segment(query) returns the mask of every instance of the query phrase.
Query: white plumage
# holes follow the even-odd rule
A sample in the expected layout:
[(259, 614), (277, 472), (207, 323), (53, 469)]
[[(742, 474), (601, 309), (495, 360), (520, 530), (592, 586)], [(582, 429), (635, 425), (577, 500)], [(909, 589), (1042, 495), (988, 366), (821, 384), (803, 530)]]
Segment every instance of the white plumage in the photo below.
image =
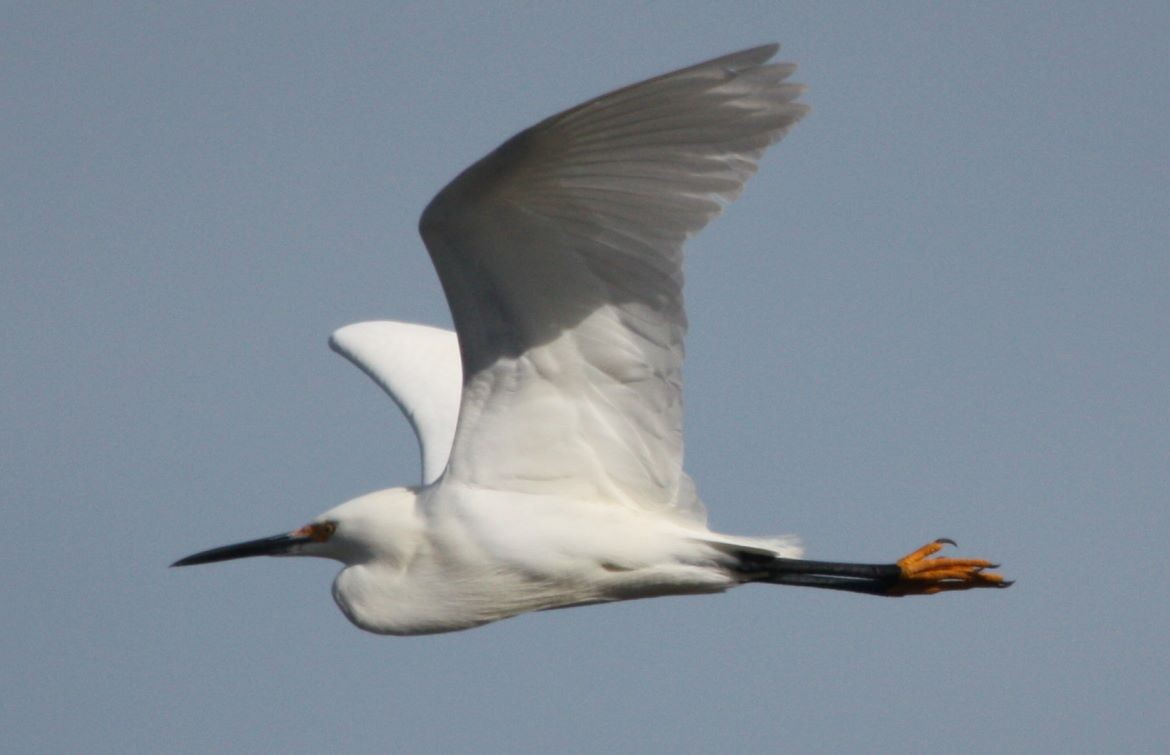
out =
[(346, 326), (335, 331), (330, 338), (330, 347), (367, 373), (397, 404), (410, 423), (419, 441), (423, 484), (434, 483), (446, 468), (455, 433), (459, 410), (462, 373), (456, 333), (430, 326), (397, 322), (364, 322)]
[(901, 567), (805, 563), (791, 538), (735, 538), (709, 531), (696, 490), (683, 470), (682, 365), (685, 323), (682, 293), (682, 244), (738, 195), (763, 152), (805, 114), (801, 86), (786, 82), (795, 66), (767, 63), (778, 47), (770, 44), (719, 58), (604, 95), (526, 129), (462, 173), (438, 194), (423, 213), (419, 228), (442, 283), (458, 334), (404, 323), (362, 323), (337, 330), (330, 344), (373, 378), (400, 405), (420, 438), (424, 486), (380, 491), (343, 504), (293, 533), (206, 551), (178, 562), (182, 565), (264, 554), (313, 555), (345, 563), (333, 586), (336, 602), (355, 624), (374, 633), (413, 634), (458, 630), (533, 610), (659, 595), (716, 592), (753, 580), (889, 594), (905, 574)]

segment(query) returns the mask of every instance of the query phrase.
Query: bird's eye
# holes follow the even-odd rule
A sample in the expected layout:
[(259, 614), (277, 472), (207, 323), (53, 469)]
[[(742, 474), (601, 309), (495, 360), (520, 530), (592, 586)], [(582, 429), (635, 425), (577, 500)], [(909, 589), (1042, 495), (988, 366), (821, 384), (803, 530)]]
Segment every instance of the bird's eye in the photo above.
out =
[(297, 530), (292, 534), (298, 537), (306, 537), (317, 542), (325, 542), (329, 540), (336, 530), (337, 526), (336, 522), (330, 521), (312, 523)]

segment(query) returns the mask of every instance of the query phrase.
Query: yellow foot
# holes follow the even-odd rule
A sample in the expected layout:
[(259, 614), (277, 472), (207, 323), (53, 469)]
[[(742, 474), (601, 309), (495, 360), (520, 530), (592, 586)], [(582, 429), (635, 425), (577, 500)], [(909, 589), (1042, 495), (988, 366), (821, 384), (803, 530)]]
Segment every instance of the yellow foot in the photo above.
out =
[(984, 571), (989, 568), (997, 568), (997, 564), (981, 559), (929, 558), (946, 544), (955, 545), (954, 541), (947, 539), (939, 539), (922, 547), (900, 559), (896, 562), (902, 572), (901, 578), (892, 586), (887, 594), (891, 596), (930, 594), (946, 591), (988, 587), (1005, 588), (1013, 584), (998, 574)]

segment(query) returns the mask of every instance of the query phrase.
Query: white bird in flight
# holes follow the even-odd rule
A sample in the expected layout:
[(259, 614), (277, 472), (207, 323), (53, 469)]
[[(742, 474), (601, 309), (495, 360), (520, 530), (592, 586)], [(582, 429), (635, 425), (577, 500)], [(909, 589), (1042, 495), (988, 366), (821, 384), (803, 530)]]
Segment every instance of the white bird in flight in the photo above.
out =
[(335, 602), (356, 626), (378, 634), (413, 635), (466, 629), (531, 611), (656, 596), (715, 593), (751, 582), (807, 586), (891, 596), (1009, 585), (987, 560), (934, 557), (946, 540), (934, 541), (892, 564), (860, 564), (807, 561), (793, 538), (732, 537), (709, 530), (698, 494), (682, 466), (683, 243), (739, 194), (762, 154), (808, 111), (797, 99), (804, 87), (787, 81), (795, 65), (769, 62), (779, 45), (765, 45), (708, 61), (603, 95), (528, 128), (462, 173), (431, 201), (419, 225), (448, 301), (457, 332), (394, 322), (358, 323), (334, 332), (330, 345), (371, 376), (399, 405), (417, 433), (423, 460), (423, 485), (378, 491), (344, 503), (293, 532), (205, 551), (175, 562), (177, 567), (265, 554), (327, 557), (345, 564), (332, 585)]

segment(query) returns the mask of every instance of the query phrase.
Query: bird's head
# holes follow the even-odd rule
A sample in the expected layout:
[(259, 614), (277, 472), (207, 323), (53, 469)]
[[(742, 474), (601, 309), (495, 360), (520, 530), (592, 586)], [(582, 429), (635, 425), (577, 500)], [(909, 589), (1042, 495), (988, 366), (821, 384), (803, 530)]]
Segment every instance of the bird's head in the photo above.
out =
[(172, 566), (189, 566), (256, 556), (313, 556), (333, 559), (350, 565), (377, 560), (399, 564), (410, 557), (422, 531), (415, 508), (417, 490), (410, 488), (395, 488), (372, 493), (349, 501), (322, 514), (312, 522), (290, 532), (206, 550), (176, 561)]

